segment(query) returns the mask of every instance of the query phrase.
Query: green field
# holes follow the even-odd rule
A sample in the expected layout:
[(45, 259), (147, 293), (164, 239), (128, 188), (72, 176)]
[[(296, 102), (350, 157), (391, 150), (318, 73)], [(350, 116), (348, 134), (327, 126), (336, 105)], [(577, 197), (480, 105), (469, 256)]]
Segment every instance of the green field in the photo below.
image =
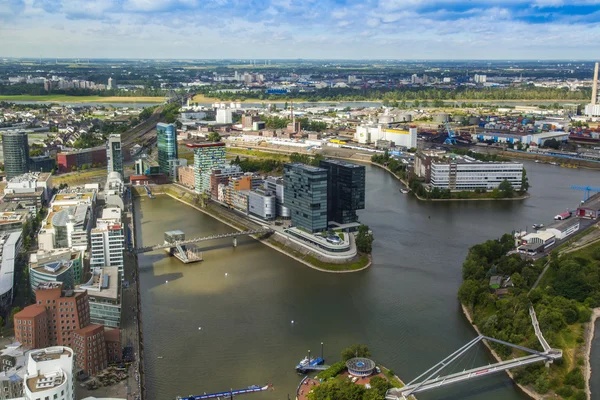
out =
[(149, 96), (141, 97), (105, 96), (72, 96), (60, 94), (51, 94), (47, 95), (0, 95), (0, 101), (33, 101), (46, 102), (69, 103), (87, 103), (91, 102), (100, 103), (161, 103), (164, 101), (164, 97), (153, 97)]

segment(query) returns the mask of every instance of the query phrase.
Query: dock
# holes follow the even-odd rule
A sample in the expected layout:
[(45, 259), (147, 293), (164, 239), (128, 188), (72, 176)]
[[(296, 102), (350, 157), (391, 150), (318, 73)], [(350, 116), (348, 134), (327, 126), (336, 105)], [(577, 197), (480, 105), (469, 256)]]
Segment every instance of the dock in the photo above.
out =
[(179, 242), (185, 240), (185, 233), (180, 230), (175, 230), (171, 231), (165, 232), (165, 244), (173, 244), (174, 247), (165, 248), (166, 253), (170, 256), (173, 256), (185, 264), (203, 261), (202, 252), (193, 245), (178, 244)]
[(248, 386), (248, 388), (215, 393), (199, 395), (191, 395), (187, 397), (177, 397), (176, 400), (193, 400), (216, 399), (230, 399), (237, 395), (261, 392), (265, 391), (272, 387), (271, 383), (261, 387), (257, 385)]

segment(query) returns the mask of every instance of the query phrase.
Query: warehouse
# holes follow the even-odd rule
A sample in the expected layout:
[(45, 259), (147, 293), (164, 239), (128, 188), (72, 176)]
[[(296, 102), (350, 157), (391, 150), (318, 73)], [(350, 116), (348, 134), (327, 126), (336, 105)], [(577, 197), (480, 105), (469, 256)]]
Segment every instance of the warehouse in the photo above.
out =
[(555, 222), (546, 227), (543, 231), (553, 234), (556, 239), (562, 240), (578, 231), (580, 227), (579, 220), (577, 219), (568, 219)]
[(600, 214), (600, 192), (592, 196), (578, 207), (576, 215), (580, 217), (595, 219), (597, 219)]

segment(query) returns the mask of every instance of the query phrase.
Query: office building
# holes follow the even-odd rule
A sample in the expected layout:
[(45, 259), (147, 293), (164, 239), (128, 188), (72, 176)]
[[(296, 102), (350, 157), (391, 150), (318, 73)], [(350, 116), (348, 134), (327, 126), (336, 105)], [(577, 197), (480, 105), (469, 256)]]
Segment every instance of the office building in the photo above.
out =
[(36, 348), (58, 345), (72, 346), (72, 331), (90, 325), (89, 304), (86, 291), (63, 290), (62, 282), (46, 282), (40, 284), (36, 289), (36, 304), (28, 306), (14, 316), (15, 339), (27, 347)]
[(292, 216), (291, 215), (289, 208), (285, 207), (284, 202), (284, 186), (283, 179), (279, 177), (275, 177), (269, 176), (264, 182), (265, 188), (275, 193), (276, 198), (276, 202), (277, 212), (276, 210), (277, 217), (288, 219)]
[(169, 163), (170, 160), (177, 160), (178, 156), (177, 139), (177, 132), (175, 124), (158, 123), (156, 127), (157, 135), (158, 158), (158, 162), (161, 172), (165, 173), (172, 179), (176, 179), (177, 170), (173, 171)]
[(76, 285), (80, 284), (83, 277), (83, 259), (84, 251), (73, 250), (69, 248), (61, 248), (49, 250), (40, 250), (30, 255), (29, 264), (30, 293), (32, 298), (35, 299), (35, 291), (40, 284), (46, 282), (63, 282), (63, 289), (74, 289)]
[(15, 264), (22, 245), (21, 231), (16, 232), (0, 234), (0, 255), (1, 259), (0, 270), (0, 308), (6, 308), (12, 305), (14, 294), (14, 286)]
[(40, 156), (30, 157), (30, 163), (29, 170), (37, 172), (50, 172), (56, 169), (57, 163), (55, 159), (49, 156), (44, 155)]
[(62, 173), (67, 172), (71, 172), (84, 165), (92, 167), (105, 165), (107, 162), (107, 149), (105, 145), (91, 148), (78, 150), (57, 154), (57, 165), (58, 171)]
[(74, 379), (73, 373), (75, 370), (75, 353), (71, 348), (62, 346), (55, 346), (33, 351), (28, 353), (27, 360), (26, 373), (24, 377), (24, 398), (27, 400), (48, 400), (52, 399), (69, 400), (75, 400)]
[(4, 164), (4, 170), (6, 174), (7, 180), (9, 180), (17, 176), (27, 173), (29, 169), (29, 153), (28, 136), (26, 132), (14, 131), (16, 132), (6, 132), (2, 133), (2, 144)]
[(97, 220), (96, 228), (92, 229), (91, 234), (91, 251), (90, 268), (117, 267), (122, 281), (123, 277), (124, 258), (123, 254), (124, 250), (124, 228), (121, 222), (121, 211), (117, 206), (103, 209), (102, 218)]
[(274, 192), (257, 188), (256, 190), (251, 190), (248, 194), (248, 213), (253, 216), (257, 217), (264, 220), (272, 220), (276, 218), (276, 198)]
[(183, 185), (189, 188), (193, 189), (195, 186), (195, 174), (193, 166), (184, 166), (178, 168), (178, 182)]
[(106, 154), (108, 173), (117, 172), (124, 176), (123, 165), (123, 156), (121, 144), (121, 136), (118, 134), (110, 134), (106, 147)]
[(321, 160), (319, 166), (327, 170), (328, 177), (327, 196), (327, 207), (328, 221), (333, 221), (339, 224), (348, 224), (358, 222), (358, 217), (355, 210), (360, 210), (365, 208), (365, 168), (364, 166), (341, 160), (328, 159)]
[(216, 122), (219, 124), (230, 124), (233, 122), (232, 117), (232, 111), (234, 110), (227, 108), (223, 109), (217, 109), (216, 114)]
[(492, 190), (496, 188), (505, 180), (511, 183), (515, 190), (520, 190), (522, 181), (523, 164), (511, 162), (481, 162), (469, 157), (458, 157), (458, 156), (448, 161), (434, 161), (431, 163), (430, 184), (432, 188), (448, 189), (452, 191), (470, 191), (478, 189)]
[(0, 211), (0, 233), (8, 233), (12, 232), (21, 231), (24, 223), (28, 221), (30, 214), (28, 210), (24, 209), (19, 209), (14, 211)]
[(198, 193), (203, 193), (210, 190), (210, 174), (213, 167), (223, 166), (225, 163), (225, 151), (226, 153), (225, 143), (218, 142), (214, 143), (207, 143), (187, 144), (186, 147), (194, 149), (194, 162), (195, 184), (195, 191)]
[(4, 191), (5, 194), (37, 194), (41, 189), (42, 193), (42, 200), (45, 201), (49, 200), (52, 190), (52, 183), (51, 174), (49, 173), (31, 172), (33, 173), (27, 173), (13, 177), (8, 181)]
[(289, 163), (284, 165), (284, 205), (290, 209), (292, 222), (293, 226), (307, 231), (313, 233), (327, 230), (328, 226), (327, 219), (327, 170), (299, 163)]
[(119, 328), (121, 316), (121, 293), (122, 288), (118, 268), (116, 267), (106, 267), (102, 268), (97, 268), (92, 271), (92, 276), (89, 281), (79, 287), (79, 289), (87, 291), (88, 295), (90, 310), (90, 318), (92, 323), (101, 324), (110, 328)]
[(211, 168), (210, 175), (210, 192), (212, 198), (217, 199), (218, 197), (218, 188), (219, 184), (228, 185), (230, 179), (234, 177), (238, 177), (244, 175), (244, 173), (241, 168), (237, 165), (228, 165), (224, 166), (216, 167)]

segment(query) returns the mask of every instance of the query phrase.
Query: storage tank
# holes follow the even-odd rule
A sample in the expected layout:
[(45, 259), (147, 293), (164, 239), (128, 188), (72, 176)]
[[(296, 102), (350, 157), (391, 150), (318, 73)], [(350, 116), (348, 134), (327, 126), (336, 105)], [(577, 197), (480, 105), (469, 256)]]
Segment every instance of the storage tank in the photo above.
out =
[(449, 122), (450, 119), (448, 118), (450, 117), (448, 113), (437, 113), (433, 115), (433, 122), (436, 123), (442, 123)]

